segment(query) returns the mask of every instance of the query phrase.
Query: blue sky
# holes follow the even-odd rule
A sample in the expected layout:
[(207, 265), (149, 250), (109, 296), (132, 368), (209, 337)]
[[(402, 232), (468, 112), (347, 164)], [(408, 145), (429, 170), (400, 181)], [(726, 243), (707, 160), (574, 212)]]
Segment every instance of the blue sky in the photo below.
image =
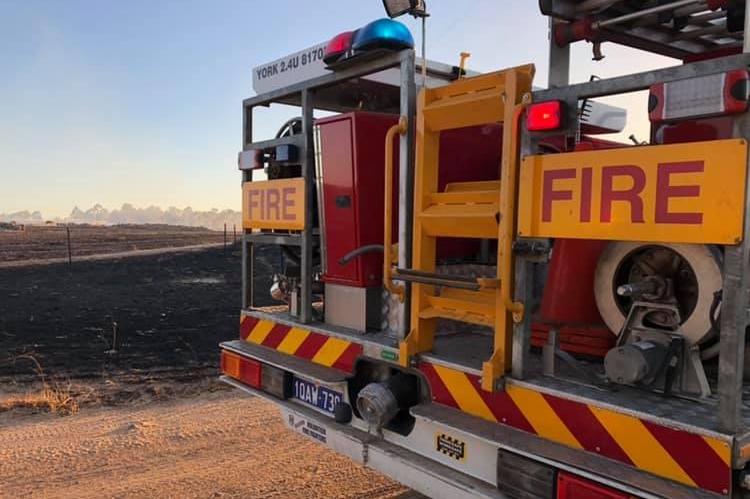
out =
[[(241, 144), (241, 99), (252, 95), (252, 67), (315, 44), (383, 16), (381, 0), (290, 0), (273, 2), (256, 0), (0, 0), (0, 212), (38, 209), (48, 218), (67, 215), (75, 204), (83, 208), (99, 203), (112, 209), (126, 202), (139, 206), (239, 209), (240, 195), (236, 156)], [(472, 53), (469, 68), (487, 71), (529, 62), (537, 64), (536, 84), (546, 85), (547, 21), (537, 12), (537, 2), (520, 0), (429, 0), (428, 58), (456, 64), (461, 50)], [(605, 76), (658, 67), (674, 62), (621, 48), (605, 46), (606, 60), (593, 64), (588, 47), (582, 43), (574, 52), (573, 80), (582, 81), (592, 73)], [(257, 139), (267, 138), (295, 111), (284, 108), (256, 114)], [(409, 18), (402, 18), (419, 40), (419, 25)], [(615, 102), (642, 107), (643, 96)], [(629, 132), (645, 133), (644, 122), (634, 122)]]

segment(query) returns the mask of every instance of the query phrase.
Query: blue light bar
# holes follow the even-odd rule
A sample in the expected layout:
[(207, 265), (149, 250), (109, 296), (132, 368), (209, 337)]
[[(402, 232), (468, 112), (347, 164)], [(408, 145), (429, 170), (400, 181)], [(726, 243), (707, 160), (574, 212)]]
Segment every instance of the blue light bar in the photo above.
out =
[(414, 47), (414, 40), (408, 28), (400, 22), (385, 18), (371, 22), (357, 31), (354, 36), (352, 43), (352, 49), (355, 51), (361, 51), (379, 48), (394, 50), (410, 49)]

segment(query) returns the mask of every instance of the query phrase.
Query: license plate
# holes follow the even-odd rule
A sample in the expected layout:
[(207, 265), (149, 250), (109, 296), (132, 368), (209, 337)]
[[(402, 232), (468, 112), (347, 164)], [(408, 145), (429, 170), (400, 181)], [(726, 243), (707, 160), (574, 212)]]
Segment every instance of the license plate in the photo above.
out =
[(294, 378), (294, 398), (298, 399), (307, 404), (329, 413), (333, 415), (336, 404), (343, 401), (342, 394), (327, 388), (299, 378)]

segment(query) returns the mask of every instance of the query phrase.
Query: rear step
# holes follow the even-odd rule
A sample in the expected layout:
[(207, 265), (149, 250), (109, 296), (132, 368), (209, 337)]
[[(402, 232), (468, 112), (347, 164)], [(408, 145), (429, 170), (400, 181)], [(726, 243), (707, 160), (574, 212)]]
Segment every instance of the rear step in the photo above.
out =
[(221, 380), (252, 395), (268, 400), (281, 408), (283, 421), (293, 430), (300, 432), (294, 423), (303, 423), (311, 422), (319, 429), (324, 429), (324, 443), (335, 451), (348, 457), (434, 499), (511, 499), (492, 485), (447, 467), (404, 448), (390, 443), (375, 435), (370, 434), (347, 425), (336, 423), (332, 420), (308, 408), (279, 399), (245, 385), (229, 377), (221, 376)]

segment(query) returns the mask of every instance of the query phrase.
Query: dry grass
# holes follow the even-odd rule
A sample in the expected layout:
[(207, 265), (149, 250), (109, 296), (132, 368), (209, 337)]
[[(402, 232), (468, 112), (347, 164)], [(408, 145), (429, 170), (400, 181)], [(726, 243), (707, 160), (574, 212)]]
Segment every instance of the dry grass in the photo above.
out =
[(55, 383), (51, 386), (45, 383), (39, 391), (10, 398), (0, 402), (0, 411), (4, 411), (30, 409), (35, 412), (42, 411), (64, 415), (71, 415), (79, 412), (79, 404), (74, 396), (73, 392), (70, 385), (62, 385)]
[(29, 409), (35, 412), (44, 411), (61, 415), (69, 415), (76, 414), (80, 408), (79, 399), (81, 394), (76, 390), (70, 380), (49, 380), (38, 360), (33, 355), (23, 354), (15, 357), (12, 361), (26, 360), (32, 362), (35, 367), (34, 370), (39, 379), (40, 385), (39, 389), (33, 392), (28, 392), (20, 395), (12, 396), (0, 401), (0, 412), (18, 409)]

